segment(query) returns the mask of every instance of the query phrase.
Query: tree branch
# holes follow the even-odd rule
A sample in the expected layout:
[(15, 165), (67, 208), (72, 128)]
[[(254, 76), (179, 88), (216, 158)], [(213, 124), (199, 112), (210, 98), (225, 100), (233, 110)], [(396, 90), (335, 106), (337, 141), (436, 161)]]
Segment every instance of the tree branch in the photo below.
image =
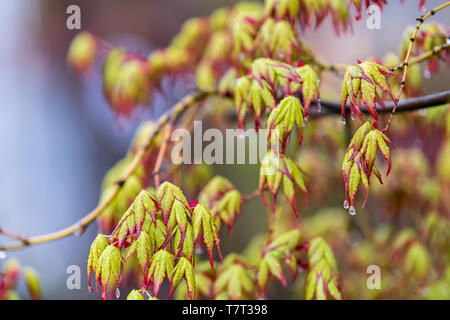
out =
[[(400, 101), (398, 104), (396, 112), (403, 112), (410, 111), (432, 107), (442, 105), (450, 102), (450, 90), (437, 93), (419, 97), (405, 99)], [(324, 110), (320, 112), (313, 110), (309, 113), (311, 117), (318, 117), (328, 115), (337, 114), (341, 114), (341, 106), (340, 102), (334, 101), (329, 101), (325, 100), (320, 102), (320, 103)], [(377, 104), (377, 113), (389, 113), (394, 109), (395, 105), (391, 100), (390, 102), (386, 102), (384, 107)], [(367, 114), (369, 113), (367, 108), (363, 107), (361, 111)], [(350, 105), (351, 104), (347, 103), (346, 108), (348, 110), (350, 109)]]

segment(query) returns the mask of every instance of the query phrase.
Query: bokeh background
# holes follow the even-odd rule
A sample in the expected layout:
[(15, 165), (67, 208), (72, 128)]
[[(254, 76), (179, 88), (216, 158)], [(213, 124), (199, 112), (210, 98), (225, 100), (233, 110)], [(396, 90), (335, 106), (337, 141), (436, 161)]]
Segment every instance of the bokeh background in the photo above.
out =
[[(140, 122), (156, 117), (190, 89), (192, 83), (177, 83), (167, 96), (156, 98), (153, 112), (147, 111), (125, 123), (117, 123), (102, 95), (100, 75), (97, 71), (82, 81), (66, 64), (66, 51), (71, 40), (78, 31), (66, 29), (66, 7), (72, 4), (80, 5), (82, 27), (111, 42), (139, 52), (146, 56), (154, 49), (167, 45), (185, 20), (193, 16), (207, 15), (217, 8), (236, 2), (220, 0), (104, 0), (89, 1), (35, 0), (1, 0), (0, 5), (0, 182), (0, 227), (26, 235), (35, 235), (56, 231), (77, 220), (97, 205), (103, 174), (125, 154), (135, 129)], [(318, 30), (306, 32), (305, 40), (324, 60), (339, 63), (350, 63), (372, 56), (382, 57), (387, 51), (397, 51), (406, 25), (411, 25), (420, 14), (417, 1), (408, 0), (402, 6), (399, 1), (391, 0), (381, 16), (381, 29), (369, 30), (366, 26), (366, 13), (361, 21), (353, 23), (353, 34), (336, 38), (327, 20)], [(9, 253), (8, 257), (17, 257), (23, 265), (30, 265), (38, 271), (42, 282), (44, 299), (92, 299), (97, 297), (88, 291), (85, 269), (89, 246), (97, 232), (97, 224), (92, 224), (81, 238), (75, 236)], [(263, 230), (265, 226), (264, 208), (256, 201), (246, 209), (232, 237), (225, 241), (225, 251), (243, 249), (254, 232)], [(227, 175), (242, 193), (253, 191), (257, 186), (258, 167), (230, 166), (222, 165), (217, 171)], [(444, 69), (425, 82), (425, 93), (448, 89), (450, 76)], [(79, 265), (82, 271), (82, 290), (66, 289), (67, 269), (68, 265)], [(332, 92), (340, 90), (340, 79), (331, 75), (324, 88)], [(434, 20), (443, 23), (450, 21), (450, 11), (435, 16)], [(427, 0), (428, 10), (444, 1)], [(22, 283), (19, 291), (23, 297), (27, 296)], [(336, 206), (343, 206), (340, 199)], [(3, 244), (8, 240), (0, 238)]]

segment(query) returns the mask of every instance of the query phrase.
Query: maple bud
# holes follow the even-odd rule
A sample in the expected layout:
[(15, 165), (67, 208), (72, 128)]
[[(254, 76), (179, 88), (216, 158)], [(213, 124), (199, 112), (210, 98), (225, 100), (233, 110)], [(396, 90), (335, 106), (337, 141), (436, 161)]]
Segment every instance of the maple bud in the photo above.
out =
[(88, 32), (80, 32), (75, 36), (70, 45), (68, 51), (67, 55), (67, 59), (68, 63), (72, 66), (79, 72), (83, 74), (91, 70), (94, 64), (96, 56), (98, 52), (98, 46), (96, 38), (92, 34)]

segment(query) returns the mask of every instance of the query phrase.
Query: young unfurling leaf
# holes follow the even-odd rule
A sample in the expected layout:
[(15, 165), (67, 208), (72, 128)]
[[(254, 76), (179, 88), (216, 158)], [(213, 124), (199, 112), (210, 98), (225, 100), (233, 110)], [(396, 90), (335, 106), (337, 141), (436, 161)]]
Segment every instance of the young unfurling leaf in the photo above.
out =
[(172, 295), (174, 290), (176, 289), (183, 277), (184, 277), (186, 282), (188, 295), (189, 295), (190, 299), (194, 299), (196, 295), (196, 281), (194, 272), (194, 268), (191, 262), (183, 256), (177, 263), (177, 264), (172, 272), (171, 279), (171, 284), (170, 295)]
[(361, 117), (362, 112), (361, 99), (376, 122), (378, 120), (378, 115), (376, 109), (376, 102), (381, 100), (379, 93), (377, 92), (377, 88), (379, 88), (391, 97), (395, 104), (397, 102), (392, 95), (388, 84), (385, 78), (387, 76), (392, 76), (396, 75), (384, 66), (372, 61), (366, 61), (355, 65), (349, 66), (346, 71), (342, 87), (341, 102), (341, 107), (342, 119), (345, 119), (346, 104), (349, 99), (350, 103), (351, 118), (355, 118), (355, 113)]
[(145, 231), (141, 231), (139, 238), (136, 241), (136, 253), (138, 262), (142, 272), (145, 275), (143, 276), (147, 275), (150, 260), (154, 252), (154, 244), (150, 238), (150, 237)]
[(281, 263), (283, 260), (292, 272), (292, 276), (295, 278), (297, 274), (297, 260), (294, 253), (295, 248), (300, 244), (300, 232), (297, 230), (292, 230), (281, 235), (276, 238), (266, 246), (262, 253), (262, 257), (258, 267), (257, 280), (260, 293), (264, 296), (268, 280), (270, 275), (276, 277), (285, 287), (286, 283), (282, 270)]
[(281, 143), (282, 153), (285, 153), (287, 146), (287, 141), (295, 125), (296, 126), (300, 135), (299, 144), (302, 142), (302, 133), (304, 118), (304, 110), (299, 100), (293, 96), (288, 96), (279, 103), (276, 108), (272, 110), (267, 121), (268, 135), (268, 139), (276, 139)]
[(272, 91), (267, 82), (265, 80), (261, 80), (262, 86), (255, 80), (253, 80), (251, 85), (249, 95), (248, 93), (249, 99), (248, 104), (255, 121), (255, 127), (257, 130), (260, 126), (260, 119), (267, 106), (271, 109), (275, 108), (276, 104)]
[(150, 217), (154, 224), (156, 224), (156, 218), (158, 210), (158, 204), (154, 195), (146, 190), (142, 190), (122, 217), (112, 234), (119, 242), (118, 246), (122, 247), (129, 236), (131, 241), (138, 238), (142, 229), (142, 227), (147, 217)]
[(278, 19), (283, 19), (285, 16), (293, 20), (298, 13), (300, 1), (284, 0), (266, 0), (264, 8), (264, 15), (272, 15)]
[(112, 245), (108, 245), (103, 251), (98, 259), (97, 263), (94, 270), (97, 282), (101, 285), (102, 293), (102, 299), (105, 300), (106, 299), (107, 291), (109, 285), (112, 280), (115, 286), (113, 287), (117, 288), (121, 280), (122, 258), (119, 249)]
[(166, 277), (171, 281), (172, 272), (174, 268), (174, 255), (164, 249), (162, 249), (154, 254), (150, 262), (150, 266), (148, 272), (148, 279), (149, 283), (153, 283), (153, 295), (156, 296), (163, 282)]
[(301, 76), (302, 82), (300, 85), (298, 82), (292, 82), (291, 87), (292, 92), (296, 92), (295, 87), (301, 86), (301, 90), (303, 99), (305, 114), (305, 118), (308, 117), (310, 105), (313, 100), (316, 99), (318, 105), (319, 104), (320, 94), (319, 92), (320, 88), (319, 78), (317, 74), (314, 70), (310, 65), (305, 65), (294, 70)]
[(220, 249), (220, 242), (216, 228), (214, 218), (211, 213), (207, 208), (200, 204), (199, 204), (194, 208), (192, 221), (194, 234), (194, 239), (197, 240), (203, 234), (203, 241), (207, 248), (209, 256), (209, 260), (212, 268), (214, 266), (213, 257), (213, 248), (215, 244), (217, 249), (217, 250), (222, 260)]
[(306, 290), (305, 297), (308, 301), (315, 297), (318, 300), (325, 300), (328, 292), (334, 299), (341, 300), (342, 296), (338, 284), (338, 276), (337, 265), (332, 250), (322, 238), (318, 237), (310, 241), (307, 251), (309, 268), (310, 270), (306, 279), (305, 288)]
[(229, 232), (231, 232), (235, 222), (235, 218), (238, 217), (241, 210), (241, 195), (227, 179), (220, 176), (216, 176), (208, 182), (208, 183), (201, 191), (199, 195), (199, 203), (210, 209), (214, 219), (218, 219), (215, 224), (219, 230), (221, 222), (225, 223), (228, 227)]
[(217, 208), (218, 213), (220, 218), (228, 227), (229, 232), (232, 232), (235, 220), (234, 218), (240, 214), (241, 208), (241, 197), (240, 193), (236, 190), (231, 190), (226, 193), (218, 203)]
[(93, 291), (91, 283), (91, 276), (92, 272), (96, 273), (96, 271), (97, 263), (102, 253), (106, 248), (109, 245), (107, 240), (105, 236), (101, 234), (98, 234), (94, 241), (93, 241), (91, 245), (88, 259), (87, 270), (89, 289), (91, 292)]
[(258, 269), (257, 277), (258, 285), (259, 289), (264, 297), (264, 293), (266, 286), (270, 274), (276, 278), (281, 282), (283, 286), (286, 286), (286, 281), (284, 277), (282, 267), (280, 261), (280, 254), (277, 252), (268, 252), (262, 258), (259, 264)]
[(237, 109), (238, 124), (239, 128), (244, 128), (245, 124), (245, 119), (248, 109), (248, 96), (251, 86), (251, 82), (249, 77), (245, 76), (237, 79), (236, 84), (234, 88), (234, 97), (235, 105)]
[(169, 182), (163, 182), (158, 189), (157, 193), (157, 197), (161, 210), (163, 220), (165, 224), (171, 222), (176, 221), (181, 227), (181, 231), (185, 230), (186, 223), (186, 218), (190, 216), (190, 208), (189, 204), (180, 188)]
[(194, 246), (194, 232), (192, 227), (191, 224), (188, 224), (186, 230), (185, 236), (183, 240), (179, 229), (176, 231), (174, 239), (175, 253), (175, 257), (179, 257), (181, 256), (186, 257), (189, 261), (194, 262), (194, 255), (195, 251)]
[(382, 184), (381, 175), (374, 164), (377, 151), (379, 148), (388, 165), (386, 176), (390, 173), (391, 164), (390, 151), (386, 143), (391, 143), (384, 133), (377, 129), (367, 120), (356, 132), (350, 143), (342, 165), (342, 171), (344, 176), (346, 200), (350, 207), (350, 213), (354, 212), (354, 201), (360, 182), (362, 182), (366, 191), (366, 201), (370, 182), (370, 177), (373, 172)]
[(285, 21), (276, 21), (272, 19), (266, 19), (260, 30), (256, 41), (259, 51), (259, 56), (267, 56), (282, 60), (286, 60), (291, 63), (294, 51), (300, 51), (300, 46), (294, 33), (292, 25)]
[(236, 300), (247, 299), (253, 296), (253, 278), (244, 262), (238, 257), (230, 254), (224, 262), (214, 283), (214, 293), (216, 298), (226, 298)]
[(276, 155), (273, 151), (269, 151), (261, 163), (259, 189), (262, 201), (267, 205), (263, 193), (264, 189), (267, 188), (272, 195), (273, 212), (276, 212), (276, 197), (281, 184), (283, 182), (284, 193), (290, 204), (295, 215), (297, 216), (297, 211), (294, 204), (295, 187), (297, 187), (307, 195), (307, 190), (304, 181), (304, 174), (296, 163), (282, 154)]

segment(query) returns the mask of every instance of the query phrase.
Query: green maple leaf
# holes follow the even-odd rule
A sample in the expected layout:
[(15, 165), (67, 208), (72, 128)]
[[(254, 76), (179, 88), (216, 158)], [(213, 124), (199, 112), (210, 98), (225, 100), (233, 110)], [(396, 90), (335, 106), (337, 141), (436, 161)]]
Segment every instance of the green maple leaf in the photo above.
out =
[(184, 276), (186, 282), (188, 295), (189, 295), (190, 299), (194, 299), (196, 295), (196, 278), (194, 272), (194, 268), (192, 264), (189, 260), (184, 257), (182, 257), (177, 264), (172, 272), (171, 279), (171, 284), (170, 295), (172, 295), (174, 291), (178, 286)]
[(95, 272), (96, 280), (100, 283), (102, 290), (102, 299), (106, 299), (107, 289), (110, 283), (110, 281), (114, 281), (115, 287), (118, 287), (121, 279), (122, 259), (119, 249), (112, 245), (108, 245), (102, 252), (98, 260), (95, 268)]
[(153, 282), (153, 296), (156, 297), (159, 290), (163, 282), (166, 277), (171, 281), (172, 272), (174, 268), (174, 255), (164, 249), (161, 249), (155, 253), (152, 257), (150, 262), (150, 266), (148, 272), (148, 280)]

